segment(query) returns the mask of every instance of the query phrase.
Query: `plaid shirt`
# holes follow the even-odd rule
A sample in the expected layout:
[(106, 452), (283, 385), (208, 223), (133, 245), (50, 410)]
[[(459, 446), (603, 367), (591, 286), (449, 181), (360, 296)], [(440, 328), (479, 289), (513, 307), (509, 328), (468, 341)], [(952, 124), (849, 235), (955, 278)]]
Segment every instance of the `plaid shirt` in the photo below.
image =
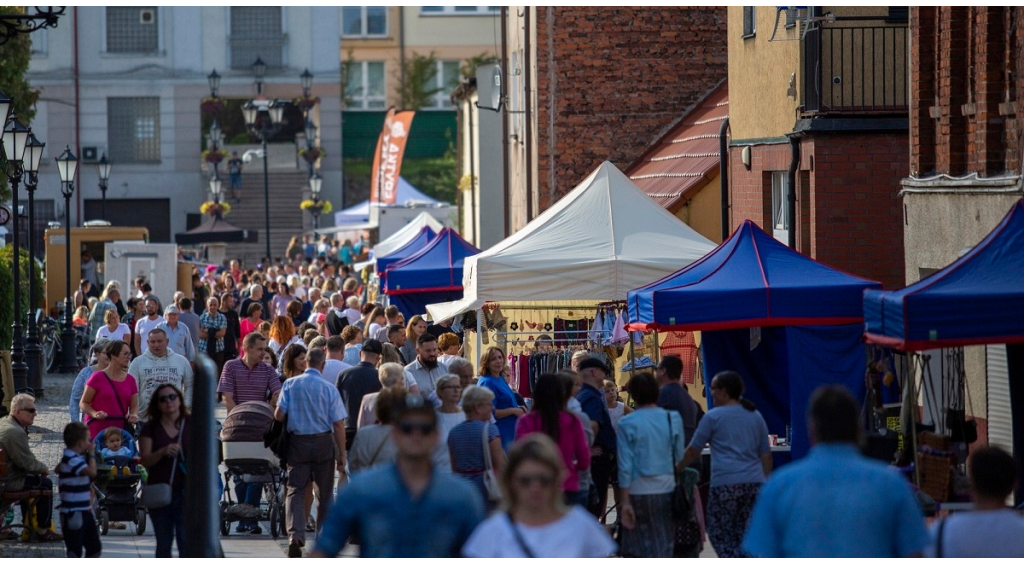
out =
[[(214, 315), (210, 315), (209, 311), (205, 311), (200, 317), (200, 323), (201, 327), (207, 329), (209, 335), (227, 327), (227, 321), (226, 316), (218, 312)], [(204, 353), (211, 354), (208, 350), (208, 339), (199, 339), (199, 351)], [(212, 353), (217, 353), (224, 350), (224, 339), (222, 337), (216, 339), (215, 351)]]

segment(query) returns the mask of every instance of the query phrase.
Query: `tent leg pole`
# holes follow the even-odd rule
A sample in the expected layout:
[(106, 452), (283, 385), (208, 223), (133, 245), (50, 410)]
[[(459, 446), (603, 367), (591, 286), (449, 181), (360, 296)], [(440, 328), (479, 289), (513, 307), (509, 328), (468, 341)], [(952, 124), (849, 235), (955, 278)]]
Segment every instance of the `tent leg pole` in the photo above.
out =
[[(910, 431), (913, 454), (915, 477), (915, 483), (919, 488), (921, 484), (920, 469), (920, 465), (917, 440), (916, 432), (917, 406), (916, 381), (916, 370), (912, 370), (909, 378), (910, 386), (910, 392), (912, 396), (914, 408), (911, 411), (911, 427)], [(914, 357), (920, 359), (920, 354)]]
[(636, 368), (637, 360), (635, 354), (635, 347), (631, 332), (630, 331), (629, 338), (629, 347), (631, 360), (630, 361), (630, 378), (634, 377), (636, 372)]
[(658, 330), (654, 328), (653, 333), (653, 349), (654, 347), (653, 355), (655, 364), (660, 363), (661, 358), (659, 342), (659, 337)]
[[(482, 322), (483, 310), (481, 309), (477, 311), (476, 322), (476, 356), (479, 358), (482, 354), (482, 335), (481, 333), (483, 325)], [(478, 371), (483, 367), (477, 366)]]

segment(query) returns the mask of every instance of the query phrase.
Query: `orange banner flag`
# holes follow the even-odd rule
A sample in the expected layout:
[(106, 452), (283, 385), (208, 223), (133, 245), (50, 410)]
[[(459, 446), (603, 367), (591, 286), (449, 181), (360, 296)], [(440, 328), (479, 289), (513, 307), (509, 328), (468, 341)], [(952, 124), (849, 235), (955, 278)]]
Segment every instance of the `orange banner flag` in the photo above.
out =
[(378, 202), (386, 204), (396, 204), (398, 183), (405, 148), (415, 111), (396, 112), (392, 108), (388, 110), (374, 156), (371, 172), (371, 202)]

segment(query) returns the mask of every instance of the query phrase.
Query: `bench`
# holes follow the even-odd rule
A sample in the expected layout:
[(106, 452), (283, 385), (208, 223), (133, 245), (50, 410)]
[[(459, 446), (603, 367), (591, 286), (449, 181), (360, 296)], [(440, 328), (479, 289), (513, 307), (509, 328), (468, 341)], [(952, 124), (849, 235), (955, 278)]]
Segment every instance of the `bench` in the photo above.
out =
[[(11, 505), (17, 503), (26, 502), (35, 498), (42, 497), (52, 497), (53, 493), (52, 490), (34, 489), (14, 491), (6, 491), (6, 487), (9, 474), (9, 462), (7, 454), (4, 449), (0, 446), (0, 515), (6, 515)], [(22, 524), (17, 525), (11, 524), (10, 528), (25, 529), (24, 514)]]

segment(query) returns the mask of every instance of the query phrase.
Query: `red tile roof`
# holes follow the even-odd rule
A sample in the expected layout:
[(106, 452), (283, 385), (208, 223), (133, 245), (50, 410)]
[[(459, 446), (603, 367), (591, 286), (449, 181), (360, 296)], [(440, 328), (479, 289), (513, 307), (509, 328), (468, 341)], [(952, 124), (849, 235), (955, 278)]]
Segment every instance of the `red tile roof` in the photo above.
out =
[(668, 210), (674, 212), (698, 190), (719, 174), (719, 132), (721, 123), (728, 115), (728, 85), (724, 83), (706, 97), (634, 164), (626, 172), (633, 182)]

